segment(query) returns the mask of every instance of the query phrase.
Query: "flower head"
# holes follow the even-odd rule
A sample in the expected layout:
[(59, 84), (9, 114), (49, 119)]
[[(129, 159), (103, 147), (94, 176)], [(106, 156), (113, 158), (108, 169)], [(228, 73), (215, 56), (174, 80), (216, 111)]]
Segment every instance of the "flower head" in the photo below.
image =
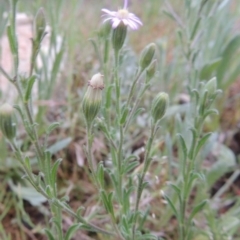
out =
[(117, 11), (111, 11), (107, 9), (102, 9), (102, 10), (105, 14), (102, 16), (105, 17), (105, 18), (103, 22), (110, 21), (112, 22), (112, 28), (114, 29), (121, 23), (122, 23), (126, 26), (129, 26), (131, 29), (136, 30), (137, 30), (142, 23), (140, 19), (135, 15), (134, 14), (129, 12), (127, 8), (128, 0), (125, 0), (124, 3), (124, 7), (116, 12)]
[(14, 113), (14, 108), (10, 105), (6, 103), (1, 106), (0, 107), (0, 129), (5, 137), (9, 139), (9, 140), (13, 139), (16, 135), (16, 123)]
[(83, 99), (82, 105), (83, 109), (83, 111), (87, 124), (91, 125), (93, 121), (96, 117), (101, 107), (102, 93), (103, 87), (104, 89), (103, 75), (100, 74), (100, 73), (96, 73), (88, 83), (88, 87)]

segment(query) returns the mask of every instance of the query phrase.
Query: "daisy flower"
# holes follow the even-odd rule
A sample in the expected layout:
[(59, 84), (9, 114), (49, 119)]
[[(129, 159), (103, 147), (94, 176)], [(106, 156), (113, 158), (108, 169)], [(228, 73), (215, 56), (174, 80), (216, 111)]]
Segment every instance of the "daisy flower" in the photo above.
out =
[(102, 10), (105, 14), (102, 16), (105, 17), (103, 23), (107, 21), (111, 21), (113, 30), (114, 29), (117, 28), (120, 23), (122, 23), (126, 26), (129, 26), (131, 29), (136, 30), (142, 25), (142, 23), (140, 19), (135, 15), (134, 14), (129, 12), (127, 8), (128, 2), (128, 0), (124, 0), (124, 7), (116, 12), (117, 11), (111, 11), (107, 9), (102, 9)]

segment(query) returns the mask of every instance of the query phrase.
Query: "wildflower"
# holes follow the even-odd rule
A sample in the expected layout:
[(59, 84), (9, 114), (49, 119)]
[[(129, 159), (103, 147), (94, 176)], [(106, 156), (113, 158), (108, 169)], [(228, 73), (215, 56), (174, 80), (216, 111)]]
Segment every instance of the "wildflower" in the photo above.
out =
[(169, 98), (168, 94), (164, 92), (160, 92), (154, 99), (152, 105), (152, 110), (151, 108), (152, 116), (155, 124), (158, 120), (162, 119), (166, 112), (168, 106)]
[(129, 26), (132, 30), (137, 30), (142, 23), (140, 19), (135, 15), (134, 14), (129, 12), (127, 8), (128, 2), (128, 0), (125, 0), (124, 3), (124, 7), (116, 12), (117, 11), (111, 11), (107, 9), (102, 9), (102, 10), (105, 14), (104, 13), (103, 17), (106, 17), (103, 22), (110, 21), (112, 22), (112, 27), (113, 29), (117, 28), (122, 22), (125, 26)]
[(140, 67), (141, 65), (142, 70), (146, 69), (151, 63), (155, 54), (156, 50), (156, 44), (152, 43), (151, 43), (147, 45), (143, 50), (141, 54), (140, 63)]
[(102, 89), (104, 88), (103, 77), (104, 76), (99, 73), (96, 73), (88, 83), (88, 87), (83, 99), (82, 108), (83, 106), (83, 113), (84, 113), (87, 124), (91, 125), (93, 121), (97, 115), (101, 107), (102, 93)]
[(16, 124), (14, 114), (14, 110), (12, 106), (6, 103), (0, 107), (0, 128), (4, 136), (10, 140), (14, 138), (16, 135)]

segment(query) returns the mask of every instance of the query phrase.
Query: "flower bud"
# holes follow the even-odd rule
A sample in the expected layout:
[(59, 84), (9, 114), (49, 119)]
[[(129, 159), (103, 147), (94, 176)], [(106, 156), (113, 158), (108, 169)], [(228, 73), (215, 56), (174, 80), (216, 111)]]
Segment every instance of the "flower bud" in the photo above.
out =
[(140, 66), (142, 70), (142, 71), (148, 67), (151, 63), (155, 54), (156, 48), (156, 47), (155, 43), (150, 43), (150, 44), (146, 46), (143, 50), (141, 54), (140, 61)]
[(127, 26), (125, 24), (121, 22), (114, 30), (113, 28), (112, 39), (112, 44), (115, 51), (119, 51), (122, 47), (126, 38), (127, 32)]
[(35, 40), (39, 43), (41, 42), (45, 34), (46, 24), (46, 20), (45, 15), (43, 9), (44, 8), (40, 8), (37, 13), (35, 19), (34, 24), (34, 28)]
[(153, 62), (152, 60), (152, 62), (149, 67), (148, 67), (146, 71), (147, 79), (149, 79), (149, 80), (153, 78), (155, 74), (156, 70), (157, 62), (156, 58)]
[(209, 98), (211, 98), (215, 95), (217, 88), (217, 81), (216, 77), (215, 77), (211, 79), (206, 83), (205, 88), (208, 92)]
[(163, 92), (161, 92), (155, 97), (152, 104), (152, 108), (151, 111), (154, 122), (155, 124), (158, 120), (162, 119), (166, 112), (166, 110), (168, 106), (169, 101), (169, 97), (167, 93)]
[(6, 103), (0, 107), (0, 128), (4, 136), (10, 140), (14, 138), (16, 135), (16, 124), (14, 114), (14, 108), (10, 105)]
[(84, 96), (82, 105), (83, 111), (87, 124), (91, 125), (93, 121), (97, 115), (101, 107), (102, 93), (102, 89), (104, 88), (103, 77), (104, 76), (99, 73), (96, 73), (88, 83), (88, 87), (86, 92)]

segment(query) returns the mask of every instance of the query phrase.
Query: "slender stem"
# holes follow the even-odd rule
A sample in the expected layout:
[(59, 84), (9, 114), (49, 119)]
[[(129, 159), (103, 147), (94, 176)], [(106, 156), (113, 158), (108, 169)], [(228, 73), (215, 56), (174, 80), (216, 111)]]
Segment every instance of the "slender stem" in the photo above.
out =
[(96, 174), (96, 168), (94, 166), (92, 152), (92, 124), (88, 124), (87, 122), (87, 158), (90, 170), (91, 170), (91, 174), (94, 182), (96, 185), (98, 189), (100, 186), (97, 179)]
[(37, 153), (39, 165), (40, 165), (42, 171), (43, 165), (43, 163), (42, 163), (44, 155), (41, 149), (38, 136), (34, 122), (30, 108), (28, 104), (28, 102), (25, 102), (21, 88), (17, 79), (13, 82), (13, 83), (17, 89), (19, 95), (26, 113), (33, 135), (34, 139), (33, 138), (32, 142), (34, 145)]
[(137, 195), (136, 200), (135, 207), (134, 211), (135, 215), (133, 223), (132, 232), (132, 240), (135, 240), (136, 226), (137, 221), (138, 219), (137, 214), (139, 207), (139, 205), (143, 189), (143, 186), (144, 178), (150, 164), (151, 158), (149, 158), (151, 150), (152, 143), (153, 143), (155, 132), (156, 134), (156, 126), (151, 125), (151, 131), (150, 136), (148, 140), (144, 157), (144, 164), (142, 172), (139, 178), (137, 191)]
[[(92, 174), (93, 180), (96, 185), (99, 191), (101, 189), (101, 185), (99, 183), (96, 175), (96, 171), (94, 166), (92, 152), (92, 125), (87, 124), (87, 157), (90, 169)], [(115, 230), (118, 237), (118, 239), (124, 240), (124, 238), (122, 237), (120, 232), (117, 226), (115, 216), (114, 218), (114, 214), (111, 214), (109, 211), (108, 213), (110, 216), (111, 221), (112, 225)], [(104, 201), (101, 198), (102, 202)], [(99, 194), (100, 196), (102, 195), (100, 194)]]
[(60, 208), (77, 219), (78, 219), (78, 221), (85, 224), (89, 226), (94, 230), (101, 233), (109, 235), (115, 235), (112, 233), (107, 231), (100, 228), (93, 224), (88, 222), (83, 218), (75, 213), (70, 209), (68, 208), (63, 204), (60, 204), (57, 200), (57, 202), (50, 198), (42, 188), (36, 184), (36, 180), (32, 174), (33, 173), (29, 170), (24, 161), (24, 157), (23, 157), (21, 152), (14, 141), (11, 141), (10, 143), (12, 148), (16, 155), (17, 160), (20, 162), (25, 172), (29, 178), (30, 182), (37, 192), (41, 193), (50, 203), (51, 204), (57, 206), (60, 210)]
[(123, 128), (122, 124), (119, 123), (119, 119), (121, 118), (120, 99), (121, 90), (120, 86), (119, 75), (118, 77), (119, 59), (119, 51), (115, 51), (114, 53), (115, 59), (115, 70), (114, 74), (116, 91), (116, 100), (117, 118), (117, 123), (119, 127), (119, 132), (120, 134), (118, 147), (117, 154), (117, 162), (118, 180), (118, 190), (119, 200), (122, 204), (122, 156), (123, 138)]
[(123, 127), (124, 126), (120, 125), (120, 137), (118, 151), (118, 158), (117, 156), (118, 163), (117, 161), (118, 167), (118, 175), (119, 179), (118, 180), (119, 194), (120, 202), (122, 202), (122, 156), (123, 158), (122, 154), (123, 140)]
[(137, 96), (136, 102), (134, 104), (132, 109), (131, 110), (130, 114), (127, 119), (127, 121), (124, 127), (124, 132), (126, 131), (131, 121), (133, 116), (136, 111), (137, 107), (138, 107), (144, 93), (147, 89), (145, 86), (144, 87), (139, 93)]
[(114, 73), (116, 93), (116, 108), (118, 117), (120, 117), (120, 91), (121, 93), (120, 84), (118, 73), (119, 61), (119, 51), (115, 51), (114, 53), (115, 61), (115, 68)]
[(143, 71), (142, 70), (138, 70), (137, 74), (136, 75), (135, 79), (132, 84), (131, 87), (130, 91), (128, 95), (126, 106), (128, 107), (130, 104), (130, 102), (133, 96), (133, 93), (135, 89), (136, 84), (138, 81)]

